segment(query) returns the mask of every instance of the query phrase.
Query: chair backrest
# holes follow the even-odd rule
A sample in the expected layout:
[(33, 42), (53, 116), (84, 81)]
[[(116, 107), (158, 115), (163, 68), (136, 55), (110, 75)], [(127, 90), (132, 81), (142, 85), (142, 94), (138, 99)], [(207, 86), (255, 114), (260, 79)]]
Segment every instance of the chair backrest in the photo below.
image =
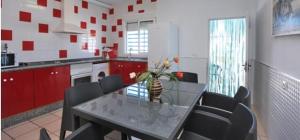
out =
[(225, 136), (224, 140), (256, 140), (256, 130), (257, 132), (256, 120), (255, 116), (249, 108), (244, 105), (240, 103), (241, 104), (238, 104), (233, 113), (231, 117), (229, 118), (232, 124), (228, 129), (228, 130)]
[(101, 127), (101, 126), (90, 123), (88, 123), (82, 126), (78, 129), (72, 133), (67, 137), (66, 138), (65, 140), (99, 140), (104, 138), (104, 134), (102, 133), (103, 131)]
[(70, 88), (65, 91), (63, 109), (62, 120), (62, 124), (61, 129), (64, 130), (68, 130), (73, 131), (74, 129), (73, 118), (72, 111), (72, 107), (87, 101), (98, 97), (104, 95), (102, 90), (98, 82), (94, 82), (96, 83), (83, 83)]
[(250, 92), (246, 87), (242, 86), (240, 86), (235, 96), (234, 95), (234, 100), (238, 101), (236, 102), (238, 103), (242, 103), (248, 107), (250, 107), (250, 98), (251, 100)]
[(110, 75), (112, 76), (108, 76), (99, 81), (100, 86), (102, 89), (104, 94), (110, 93), (117, 90), (122, 89), (124, 84), (123, 83), (122, 79), (120, 75)]
[[(179, 81), (187, 82), (198, 83), (198, 75), (196, 73), (186, 72), (180, 72), (183, 73), (183, 77), (182, 78), (178, 78)], [(172, 74), (176, 75), (177, 72), (172, 72)]]

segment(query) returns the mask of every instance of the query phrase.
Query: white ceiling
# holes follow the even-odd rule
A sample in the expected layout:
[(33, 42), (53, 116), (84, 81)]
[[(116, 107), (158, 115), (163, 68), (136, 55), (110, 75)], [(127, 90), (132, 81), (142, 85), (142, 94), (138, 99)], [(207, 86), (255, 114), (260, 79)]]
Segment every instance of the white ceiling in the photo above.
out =
[(96, 0), (107, 4), (113, 5), (119, 3), (121, 3), (127, 0)]

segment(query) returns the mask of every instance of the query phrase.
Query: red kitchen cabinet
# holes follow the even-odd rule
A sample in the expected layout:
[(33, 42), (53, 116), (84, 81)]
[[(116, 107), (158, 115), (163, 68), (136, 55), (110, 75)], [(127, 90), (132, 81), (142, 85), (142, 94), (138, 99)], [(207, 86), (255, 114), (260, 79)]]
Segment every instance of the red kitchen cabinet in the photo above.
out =
[(32, 109), (34, 106), (34, 91), (32, 87), (34, 83), (33, 71), (29, 70), (24, 70), (20, 71), (8, 72), (3, 72), (2, 75), (1, 79), (2, 83), (1, 88), (1, 110), (2, 108), (1, 115), (2, 119), (3, 118), (23, 112)]
[(130, 78), (129, 74), (133, 72), (140, 73), (145, 72), (147, 69), (147, 63), (145, 62), (141, 62), (123, 61), (111, 61), (110, 64), (110, 73), (111, 75), (118, 74), (122, 76), (122, 79), (125, 85), (129, 85), (135, 83), (135, 79), (130, 79)]
[(35, 107), (38, 107), (56, 102), (63, 99), (65, 89), (69, 88), (70, 86), (70, 67), (68, 66), (61, 66), (59, 67), (52, 67), (36, 69), (34, 72), (34, 78), (35, 84), (34, 88), (35, 94)]

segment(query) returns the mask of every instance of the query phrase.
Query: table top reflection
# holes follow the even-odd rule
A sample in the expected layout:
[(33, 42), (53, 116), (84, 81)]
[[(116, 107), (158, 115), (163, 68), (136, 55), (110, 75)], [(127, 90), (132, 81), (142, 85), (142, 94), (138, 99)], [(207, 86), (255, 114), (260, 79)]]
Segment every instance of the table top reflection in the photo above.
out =
[(125, 133), (145, 139), (174, 139), (196, 103), (202, 94), (206, 89), (206, 84), (196, 84), (181, 82), (174, 83), (166, 81), (163, 81), (163, 91), (161, 95), (161, 103), (150, 102), (148, 92), (144, 84), (140, 83), (135, 84), (120, 90), (100, 97), (84, 103), (74, 107), (74, 114), (83, 118), (92, 120), (103, 125), (107, 125), (112, 128), (121, 131), (129, 131)]

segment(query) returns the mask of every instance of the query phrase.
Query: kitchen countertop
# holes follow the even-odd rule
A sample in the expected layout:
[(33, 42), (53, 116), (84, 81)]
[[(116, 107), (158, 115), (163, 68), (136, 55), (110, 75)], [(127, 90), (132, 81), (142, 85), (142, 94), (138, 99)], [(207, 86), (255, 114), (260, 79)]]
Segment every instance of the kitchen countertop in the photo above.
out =
[(48, 61), (34, 62), (29, 62), (23, 63), (21, 62), (19, 66), (6, 68), (1, 68), (1, 72), (5, 72), (21, 70), (37, 68), (49, 67), (56, 66), (60, 66), (73, 64), (90, 63), (105, 63), (111, 61), (123, 61), (142, 62), (147, 62), (147, 58), (134, 58), (120, 57), (108, 59), (106, 59), (102, 57), (99, 57), (95, 58), (87, 58), (77, 59), (59, 60)]

